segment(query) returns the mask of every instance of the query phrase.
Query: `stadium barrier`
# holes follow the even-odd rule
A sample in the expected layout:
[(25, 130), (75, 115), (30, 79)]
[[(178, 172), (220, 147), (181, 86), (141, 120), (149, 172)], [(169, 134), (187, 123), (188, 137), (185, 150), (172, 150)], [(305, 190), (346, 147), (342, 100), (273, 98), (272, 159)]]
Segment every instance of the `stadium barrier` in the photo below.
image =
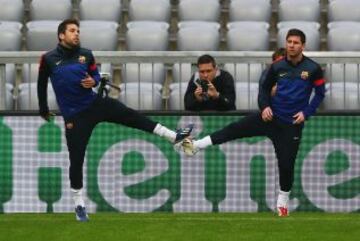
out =
[[(194, 157), (187, 157), (174, 151), (171, 144), (159, 137), (118, 125), (103, 123), (96, 127), (88, 145), (84, 169), (84, 179), (87, 207), (90, 212), (112, 211), (117, 212), (253, 212), (268, 211), (274, 209), (278, 187), (277, 163), (271, 142), (265, 138), (248, 138), (209, 148)], [(61, 117), (57, 116), (49, 124), (36, 115), (2, 115), (0, 121), (0, 213), (25, 212), (73, 212), (73, 203), (69, 190), (68, 169), (68, 154), (64, 134), (64, 124)], [(295, 181), (290, 204), (291, 210), (304, 211), (337, 212), (360, 212), (360, 114), (326, 115), (322, 114), (311, 118), (306, 124), (296, 162)], [(239, 113), (205, 113), (198, 115), (187, 113), (146, 113), (153, 119), (174, 129), (187, 123), (195, 123), (194, 137), (202, 137), (239, 118)]]
[[(326, 72), (328, 96), (333, 100), (326, 106), (326, 110), (333, 110), (348, 109), (355, 110), (360, 108), (360, 52), (306, 52), (305, 54), (321, 64)], [(106, 63), (110, 65), (114, 71), (113, 79), (119, 84), (127, 82), (127, 79), (123, 79), (119, 73), (126, 71), (124, 64), (133, 63), (138, 64), (138, 71), (141, 67), (140, 64), (148, 63), (152, 64), (150, 73), (154, 73), (158, 63), (163, 63), (166, 67), (165, 80), (163, 84), (162, 97), (165, 101), (169, 99), (169, 84), (174, 83), (174, 76), (172, 76), (172, 72), (174, 64), (183, 63), (196, 63), (197, 58), (205, 52), (187, 51), (144, 52), (128, 51), (95, 51), (94, 54), (98, 63)], [(218, 51), (214, 52), (207, 52), (215, 57), (219, 65), (222, 66), (229, 63), (234, 64), (233, 68), (235, 80), (244, 79), (250, 84), (251, 80), (257, 82), (258, 78), (253, 79), (251, 67), (252, 64), (260, 64), (263, 70), (271, 61), (271, 56), (272, 52), (263, 52), (259, 51), (251, 52), (241, 52), (231, 51), (227, 52)], [(6, 104), (6, 86), (5, 64), (16, 64), (17, 75), (14, 85), (14, 99), (18, 98), (17, 94), (19, 93), (18, 84), (24, 82), (21, 76), (31, 76), (30, 68), (24, 69), (24, 64), (38, 63), (40, 57), (43, 52), (29, 52), (0, 52), (0, 111), (5, 110)], [(243, 72), (238, 76), (237, 64), (246, 64), (248, 69)], [(35, 94), (30, 94), (28, 103), (37, 102)], [(248, 110), (256, 108), (256, 105), (250, 105), (250, 99), (248, 99)], [(155, 78), (154, 74), (150, 74), (149, 77), (154, 84)], [(141, 76), (140, 71), (135, 72), (140, 82)], [(166, 102), (161, 110), (169, 110)], [(182, 72), (180, 68), (179, 79), (182, 80)], [(143, 96), (138, 93), (139, 100)], [(180, 101), (184, 96), (179, 96)], [(18, 110), (16, 105), (14, 110)], [(255, 74), (259, 74), (258, 70)], [(178, 93), (181, 95), (182, 91)]]

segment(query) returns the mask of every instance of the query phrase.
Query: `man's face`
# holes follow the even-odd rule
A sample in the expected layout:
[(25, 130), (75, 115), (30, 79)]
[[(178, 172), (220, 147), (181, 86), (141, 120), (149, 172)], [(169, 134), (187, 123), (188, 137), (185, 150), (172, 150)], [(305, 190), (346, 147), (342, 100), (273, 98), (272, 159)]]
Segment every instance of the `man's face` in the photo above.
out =
[(286, 50), (287, 56), (293, 58), (297, 57), (302, 54), (303, 51), (305, 46), (306, 45), (301, 42), (301, 38), (298, 36), (289, 36), (286, 41)]
[(75, 47), (79, 45), (80, 43), (80, 32), (79, 27), (75, 24), (68, 24), (66, 28), (65, 33), (60, 33), (59, 37), (61, 41), (62, 44), (68, 47)]
[(202, 64), (198, 65), (198, 69), (200, 77), (200, 79), (209, 81), (210, 82), (214, 80), (216, 73), (216, 67), (214, 67), (212, 63), (204, 63), (206, 64)]

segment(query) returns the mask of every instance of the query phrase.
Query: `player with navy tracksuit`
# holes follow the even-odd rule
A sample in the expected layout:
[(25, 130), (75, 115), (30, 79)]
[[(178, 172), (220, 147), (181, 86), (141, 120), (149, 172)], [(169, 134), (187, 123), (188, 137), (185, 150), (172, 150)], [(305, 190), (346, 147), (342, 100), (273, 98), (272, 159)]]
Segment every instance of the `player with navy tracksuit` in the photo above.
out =
[(61, 113), (65, 122), (65, 133), (69, 152), (70, 164), (70, 168), (69, 172), (71, 188), (75, 204), (76, 219), (80, 221), (87, 221), (88, 219), (82, 194), (83, 182), (83, 166), (86, 147), (92, 132), (96, 125), (101, 122), (109, 122), (116, 123), (159, 135), (173, 142), (180, 141), (191, 133), (192, 126), (179, 130), (175, 132), (158, 123), (153, 121), (114, 99), (97, 95), (92, 88), (99, 84), (100, 76), (93, 55), (91, 51), (80, 47), (80, 40), (79, 21), (72, 19), (68, 19), (59, 24), (58, 31), (59, 45), (53, 50), (48, 52), (42, 56), (40, 63), (38, 79), (38, 94), (40, 114), (45, 120), (49, 121), (51, 114), (49, 111), (47, 100), (47, 92), (48, 78), (50, 78)]
[[(279, 216), (288, 216), (288, 204), (290, 191), (293, 185), (295, 161), (301, 139), (302, 131), (304, 125), (304, 121), (314, 114), (323, 99), (325, 95), (325, 83), (321, 67), (315, 62), (302, 54), (303, 49), (305, 45), (305, 36), (303, 32), (297, 29), (293, 29), (288, 32), (286, 39), (286, 57), (274, 62), (269, 68), (262, 87), (263, 91), (260, 96), (259, 103), (261, 112), (247, 116), (199, 140), (194, 141), (186, 138), (181, 145), (177, 144), (178, 148), (188, 154), (193, 155), (199, 150), (211, 145), (218, 145), (238, 138), (258, 136), (266, 136), (270, 138), (274, 146), (278, 161), (280, 188), (277, 204)], [(271, 95), (271, 89), (276, 85), (276, 91), (274, 96)], [(310, 100), (310, 97), (313, 90), (315, 90), (315, 96)]]

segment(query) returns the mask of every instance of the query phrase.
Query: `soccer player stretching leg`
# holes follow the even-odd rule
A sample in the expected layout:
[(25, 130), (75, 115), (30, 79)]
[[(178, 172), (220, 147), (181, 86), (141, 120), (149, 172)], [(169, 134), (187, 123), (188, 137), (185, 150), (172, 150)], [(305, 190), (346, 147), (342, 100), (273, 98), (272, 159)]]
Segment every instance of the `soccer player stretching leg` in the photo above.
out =
[(92, 132), (96, 125), (101, 122), (109, 122), (121, 124), (129, 127), (138, 129), (164, 137), (173, 143), (178, 142), (190, 135), (192, 129), (192, 125), (175, 132), (158, 123), (153, 121), (134, 110), (125, 106), (120, 102), (114, 99), (97, 95), (91, 88), (99, 85), (100, 77), (93, 55), (91, 51), (80, 47), (80, 40), (79, 21), (72, 19), (67, 19), (58, 25), (58, 35), (59, 43), (55, 49), (43, 55), (40, 62), (38, 81), (38, 94), (40, 114), (45, 120), (49, 121), (52, 114), (49, 111), (47, 100), (47, 90), (48, 78), (50, 77), (53, 88), (55, 92), (56, 98), (65, 122), (65, 132), (70, 160), (70, 168), (69, 172), (72, 195), (75, 203), (76, 220), (81, 221), (88, 221), (88, 217), (83, 198), (83, 167), (86, 148)]
[[(257, 113), (251, 114), (199, 140), (193, 140), (190, 138), (186, 138), (181, 142), (175, 144), (175, 149), (184, 152), (188, 155), (193, 155), (200, 150), (212, 145), (217, 145), (240, 138), (259, 136), (266, 136), (272, 140), (278, 162), (280, 188), (277, 203), (278, 216), (289, 216), (288, 205), (290, 192), (293, 184), (295, 162), (300, 143), (305, 120), (314, 114), (325, 96), (325, 82), (322, 69), (318, 64), (309, 58), (303, 55), (306, 39), (305, 34), (300, 30), (296, 29), (292, 29), (288, 31), (286, 38), (286, 54), (285, 58), (274, 62), (270, 67), (263, 84), (264, 93), (259, 101), (261, 112)], [(271, 95), (271, 88), (276, 85), (277, 87), (274, 96)], [(313, 89), (316, 91), (314, 97), (310, 100)]]

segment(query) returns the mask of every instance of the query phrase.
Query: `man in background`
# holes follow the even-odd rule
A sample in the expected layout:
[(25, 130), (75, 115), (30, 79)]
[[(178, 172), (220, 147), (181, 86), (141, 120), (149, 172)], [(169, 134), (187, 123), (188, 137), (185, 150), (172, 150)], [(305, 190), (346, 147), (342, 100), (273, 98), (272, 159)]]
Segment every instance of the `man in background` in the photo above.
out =
[(203, 55), (198, 58), (197, 64), (198, 70), (191, 78), (184, 97), (185, 107), (186, 110), (197, 111), (203, 111), (207, 110), (220, 111), (235, 110), (235, 90), (233, 77), (226, 71), (219, 69), (216, 64), (215, 59), (209, 55)]

